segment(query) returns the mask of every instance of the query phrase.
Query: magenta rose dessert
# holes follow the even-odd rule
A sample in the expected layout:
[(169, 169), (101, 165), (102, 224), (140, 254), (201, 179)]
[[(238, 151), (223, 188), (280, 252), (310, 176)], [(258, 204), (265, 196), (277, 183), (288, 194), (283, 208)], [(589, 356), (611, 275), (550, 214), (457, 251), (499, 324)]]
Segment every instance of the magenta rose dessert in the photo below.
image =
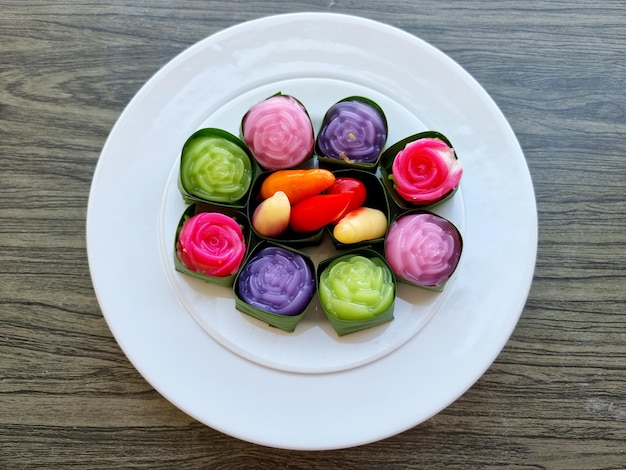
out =
[(385, 240), (385, 253), (386, 259), (391, 268), (399, 278), (412, 284), (437, 290), (441, 290), (458, 265), (462, 250), (462, 240), (459, 231), (451, 222), (444, 218), (428, 212), (406, 213), (391, 224)]
[(218, 212), (201, 212), (184, 221), (177, 238), (176, 247), (176, 255), (184, 267), (196, 273), (208, 276), (219, 277), (225, 277), (233, 275), (239, 268), (243, 260), (246, 249), (242, 228), (232, 217)]
[(386, 119), (381, 108), (369, 99), (358, 97), (350, 97), (335, 103), (325, 114), (319, 134), (316, 141), (318, 154), (323, 157), (343, 161), (350, 164), (373, 164), (378, 160), (386, 142), (388, 129)]
[(243, 118), (241, 128), (243, 138), (259, 165), (268, 170), (275, 170), (296, 167), (312, 156), (315, 142), (313, 126), (307, 111), (299, 101), (288, 95), (278, 94), (252, 106)]
[(246, 262), (237, 279), (237, 294), (239, 298), (249, 305), (263, 311), (282, 316), (293, 316), (301, 314), (309, 304), (315, 291), (315, 281), (311, 267), (302, 255), (294, 251), (278, 246), (267, 246), (254, 255)]
[[(461, 164), (457, 158), (454, 149), (443, 138), (431, 137), (429, 135), (437, 136), (437, 133), (423, 133), (424, 137), (415, 139), (406, 139), (388, 149), (393, 159), (389, 169), (391, 173), (388, 177), (393, 183), (393, 188), (402, 200), (416, 206), (426, 206), (434, 204), (443, 200), (452, 194), (458, 187), (463, 171)], [(387, 159), (387, 154), (382, 158)]]

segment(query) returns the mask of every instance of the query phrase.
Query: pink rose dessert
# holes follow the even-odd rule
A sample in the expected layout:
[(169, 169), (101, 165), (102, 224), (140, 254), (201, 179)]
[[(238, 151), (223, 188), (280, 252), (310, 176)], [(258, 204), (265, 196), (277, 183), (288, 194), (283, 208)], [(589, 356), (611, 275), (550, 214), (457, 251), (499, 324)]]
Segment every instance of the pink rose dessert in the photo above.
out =
[(315, 141), (312, 123), (303, 105), (293, 97), (279, 94), (271, 97), (251, 107), (242, 120), (242, 130), (243, 138), (259, 165), (266, 169), (271, 170), (285, 169), (299, 165), (312, 155)]
[(394, 187), (398, 194), (406, 201), (416, 205), (430, 205), (440, 201), (457, 188), (463, 172), (460, 162), (456, 158), (454, 149), (440, 139), (426, 137), (408, 143), (405, 147), (396, 154), (392, 166), (392, 176)]
[(182, 264), (188, 269), (207, 276), (226, 277), (235, 273), (242, 263), (246, 250), (242, 228), (234, 219), (224, 214), (216, 212), (201, 212), (186, 220), (183, 224), (179, 234), (176, 249), (177, 255)]
[(415, 212), (402, 216), (392, 223), (385, 240), (385, 250), (386, 260), (396, 275), (402, 279), (411, 283), (430, 288), (442, 288), (455, 270), (460, 259), (462, 248), (462, 241), (459, 231), (451, 222), (444, 218), (428, 212)]

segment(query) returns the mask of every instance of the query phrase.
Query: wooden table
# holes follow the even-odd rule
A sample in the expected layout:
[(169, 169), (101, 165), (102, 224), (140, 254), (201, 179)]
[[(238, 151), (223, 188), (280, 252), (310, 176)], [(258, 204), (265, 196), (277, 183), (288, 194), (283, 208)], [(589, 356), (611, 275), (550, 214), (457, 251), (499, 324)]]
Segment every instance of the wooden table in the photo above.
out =
[[(577, 1), (327, 2), (172, 2), (2, 1), (0, 10), (0, 468), (352, 468), (544, 468), (557, 469), (626, 468), (626, 3), (603, 0), (585, 6)], [(298, 11), (328, 11), (359, 15), (397, 26), (426, 40), (456, 60), (484, 86), (510, 122), (525, 153), (535, 187), (539, 217), (539, 247), (534, 282), (519, 324), (499, 357), (479, 381), (455, 403), (425, 423), (386, 440), (347, 450), (304, 452), (271, 449), (237, 440), (194, 421), (152, 390), (123, 354), (104, 320), (93, 291), (87, 261), (85, 237), (86, 208), (91, 179), (102, 147), (115, 121), (134, 94), (163, 65), (188, 46), (228, 26), (267, 15)]]

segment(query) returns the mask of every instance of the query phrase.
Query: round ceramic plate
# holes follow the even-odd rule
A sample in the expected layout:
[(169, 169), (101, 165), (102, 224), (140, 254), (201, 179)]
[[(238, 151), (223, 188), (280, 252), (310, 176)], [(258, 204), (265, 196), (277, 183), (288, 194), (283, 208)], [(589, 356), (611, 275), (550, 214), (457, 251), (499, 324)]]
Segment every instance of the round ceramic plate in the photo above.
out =
[[(153, 387), (182, 410), (207, 425), (241, 439), (273, 447), (318, 450), (354, 446), (385, 438), (423, 422), (457, 399), (484, 373), (502, 349), (517, 323), (527, 297), (533, 274), (537, 242), (536, 210), (531, 181), (521, 149), (505, 118), (480, 85), (447, 56), (414, 36), (384, 24), (345, 15), (304, 13), (263, 18), (221, 31), (184, 51), (150, 79), (124, 110), (106, 142), (94, 176), (88, 208), (87, 239), (90, 268), (98, 300), (110, 328), (128, 358)], [(465, 171), (459, 192), (435, 211), (454, 222), (463, 234), (464, 250), (457, 270), (441, 294), (400, 284), (393, 322), (343, 337), (337, 336), (316, 302), (292, 334), (282, 332), (236, 310), (232, 290), (199, 281), (174, 271), (173, 254), (175, 228), (186, 206), (176, 186), (180, 151), (186, 138), (201, 127), (219, 127), (237, 135), (241, 118), (250, 106), (278, 92), (294, 95), (305, 105), (317, 130), (326, 109), (339, 99), (357, 94), (371, 98), (385, 110), (389, 124), (389, 144), (423, 130), (438, 130), (451, 140)], [(329, 241), (308, 251), (317, 262), (336, 253)]]

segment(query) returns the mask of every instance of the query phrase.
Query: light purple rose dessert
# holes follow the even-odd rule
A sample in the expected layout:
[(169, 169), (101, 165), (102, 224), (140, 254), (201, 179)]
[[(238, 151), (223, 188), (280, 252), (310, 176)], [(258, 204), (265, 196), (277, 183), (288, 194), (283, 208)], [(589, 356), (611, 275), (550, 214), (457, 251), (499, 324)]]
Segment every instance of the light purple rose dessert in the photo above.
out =
[(437, 287), (445, 284), (455, 270), (460, 259), (462, 248), (462, 240), (457, 228), (446, 219), (431, 213), (411, 213), (403, 216), (393, 222), (389, 229), (385, 242), (385, 254), (388, 263), (396, 275), (412, 283), (427, 287)]

